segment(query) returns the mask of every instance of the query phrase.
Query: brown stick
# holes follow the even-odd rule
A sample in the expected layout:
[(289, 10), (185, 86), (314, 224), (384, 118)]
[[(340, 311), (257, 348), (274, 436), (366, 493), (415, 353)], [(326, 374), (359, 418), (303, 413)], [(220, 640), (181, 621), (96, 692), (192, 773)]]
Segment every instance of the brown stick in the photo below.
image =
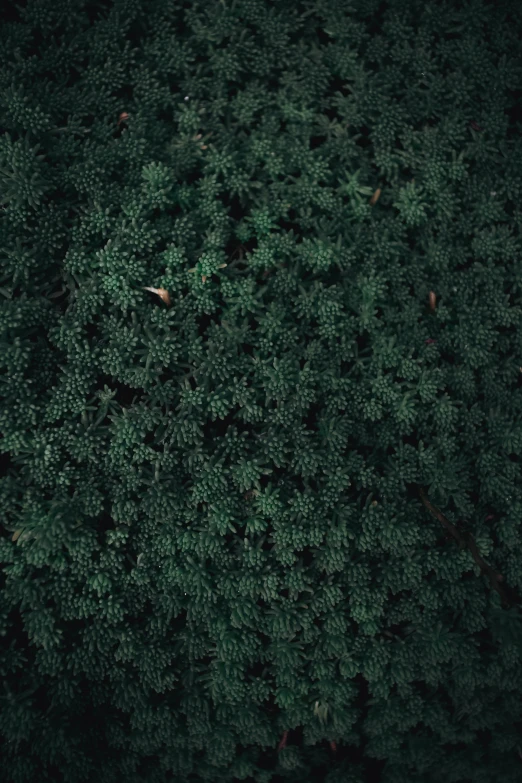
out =
[(427, 497), (425, 490), (419, 486), (419, 495), (424, 505), (430, 512), (449, 532), (458, 543), (461, 548), (468, 548), (482, 573), (489, 577), (491, 587), (497, 591), (500, 596), (503, 603), (509, 607), (513, 605), (500, 583), (504, 581), (503, 575), (498, 573), (484, 561), (479, 552), (475, 541), (472, 535), (468, 532), (462, 533), (446, 518), (442, 512), (431, 503)]
[(278, 745), (278, 751), (279, 751), (286, 747), (287, 740), (288, 736), (288, 730), (284, 730), (283, 736)]

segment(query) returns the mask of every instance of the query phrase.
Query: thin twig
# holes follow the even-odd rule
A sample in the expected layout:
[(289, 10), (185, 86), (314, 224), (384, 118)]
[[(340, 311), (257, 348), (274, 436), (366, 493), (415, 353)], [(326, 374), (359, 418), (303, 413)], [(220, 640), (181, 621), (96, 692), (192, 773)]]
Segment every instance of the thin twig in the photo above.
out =
[(479, 552), (475, 541), (472, 535), (468, 532), (462, 533), (445, 517), (443, 513), (430, 502), (424, 489), (420, 487), (418, 489), (420, 498), (425, 506), (430, 512), (444, 527), (458, 543), (461, 548), (468, 548), (482, 573), (488, 576), (492, 588), (496, 590), (500, 596), (503, 603), (509, 607), (514, 604), (508, 597), (505, 591), (500, 583), (504, 581), (503, 575), (498, 573), (484, 561)]

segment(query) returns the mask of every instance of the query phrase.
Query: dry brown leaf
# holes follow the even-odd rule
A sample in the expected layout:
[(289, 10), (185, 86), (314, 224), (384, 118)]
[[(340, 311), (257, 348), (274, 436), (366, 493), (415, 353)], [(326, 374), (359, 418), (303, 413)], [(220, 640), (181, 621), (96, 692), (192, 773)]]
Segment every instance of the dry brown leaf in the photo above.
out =
[(171, 302), (169, 294), (167, 290), (163, 288), (144, 287), (144, 289), (156, 294), (170, 307)]
[(372, 206), (376, 203), (380, 196), (382, 191), (379, 187), (374, 193), (369, 202)]

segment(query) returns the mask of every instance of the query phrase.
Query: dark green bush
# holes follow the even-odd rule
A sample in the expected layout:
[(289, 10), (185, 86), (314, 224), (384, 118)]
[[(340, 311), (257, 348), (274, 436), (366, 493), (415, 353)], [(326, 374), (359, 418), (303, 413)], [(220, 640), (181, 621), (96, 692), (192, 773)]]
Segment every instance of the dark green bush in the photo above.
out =
[(513, 2), (378, 0), (168, 0), (32, 0), (4, 3), (0, 28), (0, 531), (0, 779), (9, 783), (149, 783), (210, 781), (364, 783), (515, 783), (522, 779), (522, 631), (519, 592), (522, 585), (522, 210), (522, 5)]

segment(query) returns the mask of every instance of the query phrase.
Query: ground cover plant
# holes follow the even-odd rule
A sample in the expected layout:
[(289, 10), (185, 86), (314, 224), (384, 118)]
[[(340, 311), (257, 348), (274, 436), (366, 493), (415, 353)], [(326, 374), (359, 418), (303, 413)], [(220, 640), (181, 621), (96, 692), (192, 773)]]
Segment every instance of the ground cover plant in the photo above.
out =
[(522, 135), (522, 6), (514, 2), (378, 0), (99, 0), (8, 0), (0, 14), (0, 778), (7, 783), (151, 783), (208, 781), (366, 783), (513, 783), (522, 779), (522, 473)]

